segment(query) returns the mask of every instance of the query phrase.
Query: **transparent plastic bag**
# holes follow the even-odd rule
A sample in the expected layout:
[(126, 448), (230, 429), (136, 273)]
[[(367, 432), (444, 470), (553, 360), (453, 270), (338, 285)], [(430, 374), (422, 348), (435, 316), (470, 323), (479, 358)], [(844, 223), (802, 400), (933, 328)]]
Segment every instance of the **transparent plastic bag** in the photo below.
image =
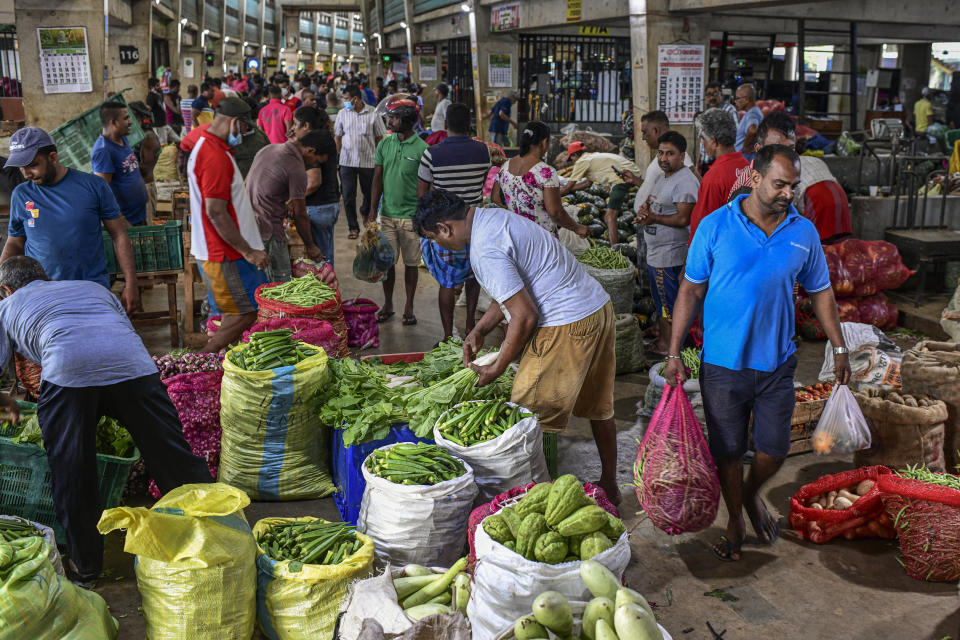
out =
[(827, 401), (812, 438), (813, 450), (819, 454), (839, 453), (843, 454), (871, 447), (871, 435), (864, 416), (853, 394), (846, 385), (837, 385)]

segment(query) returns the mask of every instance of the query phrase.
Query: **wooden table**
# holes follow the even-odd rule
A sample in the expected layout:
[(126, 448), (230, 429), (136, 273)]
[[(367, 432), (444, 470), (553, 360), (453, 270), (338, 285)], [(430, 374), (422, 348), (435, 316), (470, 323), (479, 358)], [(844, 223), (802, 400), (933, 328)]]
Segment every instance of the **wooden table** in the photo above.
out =
[[(129, 316), (134, 327), (147, 326), (157, 326), (170, 325), (171, 347), (177, 349), (180, 345), (179, 323), (177, 305), (177, 293), (176, 288), (179, 276), (182, 272), (178, 270), (169, 270), (141, 274), (137, 274), (138, 282), (149, 282), (153, 284), (166, 284), (168, 294), (168, 309), (161, 311), (136, 311)], [(122, 273), (116, 276), (118, 280), (125, 280)]]

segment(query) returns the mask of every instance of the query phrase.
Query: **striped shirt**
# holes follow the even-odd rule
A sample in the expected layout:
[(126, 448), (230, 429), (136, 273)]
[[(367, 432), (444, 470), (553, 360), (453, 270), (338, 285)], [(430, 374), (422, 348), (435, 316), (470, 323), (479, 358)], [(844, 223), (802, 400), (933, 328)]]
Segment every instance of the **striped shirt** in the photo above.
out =
[(351, 109), (343, 109), (338, 112), (334, 126), (334, 135), (342, 139), (340, 158), (340, 166), (374, 169), (377, 139), (385, 136), (387, 131), (382, 118), (378, 115), (373, 107), (366, 105), (361, 113)]
[(491, 166), (490, 154), (486, 145), (467, 136), (449, 136), (440, 143), (425, 150), (421, 159), (418, 175), (420, 180), (432, 184), (433, 188), (447, 190), (459, 196), (469, 205), (481, 204), (484, 182)]

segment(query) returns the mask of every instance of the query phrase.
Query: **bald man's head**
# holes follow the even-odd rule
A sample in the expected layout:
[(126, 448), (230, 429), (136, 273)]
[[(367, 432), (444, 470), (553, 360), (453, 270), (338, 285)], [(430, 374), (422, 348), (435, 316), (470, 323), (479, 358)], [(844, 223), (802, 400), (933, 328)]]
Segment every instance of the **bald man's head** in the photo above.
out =
[(744, 111), (748, 110), (754, 106), (756, 101), (756, 92), (755, 87), (751, 84), (743, 84), (737, 88), (735, 95), (735, 104), (738, 110)]

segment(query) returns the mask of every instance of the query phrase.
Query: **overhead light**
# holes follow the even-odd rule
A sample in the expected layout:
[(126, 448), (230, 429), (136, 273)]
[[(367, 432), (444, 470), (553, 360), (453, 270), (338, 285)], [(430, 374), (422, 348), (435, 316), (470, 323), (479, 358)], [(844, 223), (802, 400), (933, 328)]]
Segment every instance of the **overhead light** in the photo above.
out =
[(243, 44), (244, 47), (246, 47), (250, 44), (246, 41), (244, 41)]
[(359, 20), (361, 19), (361, 15), (359, 14), (354, 14), (354, 20)]
[(202, 33), (205, 35), (210, 33), (210, 30), (208, 29), (204, 29)]
[(362, 38), (362, 43), (366, 43), (367, 41), (366, 37)]
[(371, 33), (372, 37), (379, 38), (380, 36), (381, 35), (377, 32)]
[(280, 53), (284, 53), (285, 52), (285, 48), (281, 47), (280, 49)]
[(186, 18), (181, 18), (180, 20), (180, 24), (184, 26), (186, 26), (188, 21)]
[(405, 29), (409, 27), (405, 21), (402, 21), (399, 23), (401, 28)]
[(469, 4), (465, 2), (461, 4), (461, 8), (462, 12), (470, 12), (471, 8)]

